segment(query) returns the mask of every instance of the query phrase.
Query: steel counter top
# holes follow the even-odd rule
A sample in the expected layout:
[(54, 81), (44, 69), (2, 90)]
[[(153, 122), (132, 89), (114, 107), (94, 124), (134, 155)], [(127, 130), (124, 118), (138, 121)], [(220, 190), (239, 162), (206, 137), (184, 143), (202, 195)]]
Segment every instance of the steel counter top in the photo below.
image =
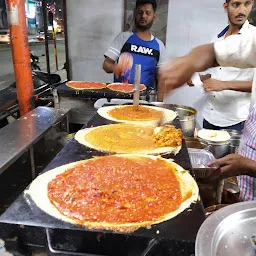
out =
[(0, 174), (4, 171), (24, 153), (29, 147), (35, 143), (55, 124), (63, 119), (67, 115), (68, 111), (64, 110), (57, 110), (53, 108), (43, 107), (37, 107), (37, 108), (28, 113), (12, 123), (4, 127), (0, 131)]

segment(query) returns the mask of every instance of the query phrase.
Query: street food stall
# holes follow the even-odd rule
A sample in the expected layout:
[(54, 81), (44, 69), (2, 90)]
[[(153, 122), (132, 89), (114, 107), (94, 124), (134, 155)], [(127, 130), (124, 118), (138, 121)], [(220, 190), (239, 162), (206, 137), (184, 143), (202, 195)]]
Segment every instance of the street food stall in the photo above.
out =
[[(50, 216), (39, 208), (25, 191), (19, 197), (1, 217), (0, 222), (25, 226), (37, 227), (40, 233), (40, 228), (45, 228), (47, 236), (47, 242), (52, 251), (63, 251), (58, 249), (62, 240), (73, 235), (76, 231), (80, 231), (75, 235), (76, 237), (79, 233), (81, 237), (75, 242), (79, 244), (69, 244), (69, 249), (65, 243), (66, 253), (71, 253), (70, 248), (76, 248), (75, 253), (82, 245), (88, 241), (81, 239), (84, 237), (97, 240), (97, 236), (103, 237), (92, 243), (98, 247), (92, 248), (88, 245), (89, 251), (96, 250), (91, 254), (98, 255), (118, 255), (118, 249), (121, 256), (126, 252), (120, 253), (120, 247), (123, 242), (124, 250), (128, 243), (133, 247), (131, 240), (135, 240), (134, 247), (137, 245), (136, 239), (144, 244), (144, 248), (138, 247), (137, 250), (143, 255), (152, 255), (157, 246), (170, 246), (169, 251), (185, 251), (191, 252), (191, 245), (194, 243), (197, 232), (205, 217), (201, 200), (199, 199), (183, 212), (175, 218), (160, 224), (155, 225), (150, 228), (142, 228), (130, 233), (114, 232), (103, 230), (91, 230), (82, 226), (67, 223)], [(52, 161), (43, 172), (44, 173), (59, 166), (69, 163), (94, 157), (104, 155), (103, 153), (86, 148), (73, 139), (63, 149)], [(192, 170), (188, 154), (184, 140), (180, 152), (174, 158), (176, 163), (181, 164), (184, 168)], [(105, 119), (96, 114), (88, 123), (86, 127), (93, 127), (110, 123)], [(116, 252), (112, 245), (112, 241), (115, 245), (118, 240), (120, 244)], [(171, 245), (164, 245), (164, 240), (172, 240)], [(179, 123), (176, 119), (173, 124), (179, 128)], [(105, 248), (105, 243), (109, 243), (111, 248)], [(81, 251), (84, 253), (88, 253), (88, 251)], [(95, 252), (101, 250), (101, 252)]]
[[(29, 89), (18, 97), (22, 118), (0, 130), (0, 137), (7, 147), (2, 149), (0, 174), (24, 152), (30, 149), (32, 173), (32, 182), (16, 199), (0, 217), (1, 238), (6, 241), (6, 248), (26, 253), (30, 252), (35, 248), (46, 248), (48, 255), (139, 255), (143, 256), (156, 255), (226, 255), (223, 251), (230, 253), (238, 247), (232, 240), (233, 236), (242, 243), (243, 253), (246, 249), (249, 255), (253, 255), (254, 237), (255, 203), (241, 203), (226, 207), (208, 217), (207, 204), (207, 184), (203, 183), (211, 173), (217, 170), (206, 166), (209, 162), (236, 149), (236, 144), (231, 145), (231, 141), (239, 140), (239, 134), (232, 135), (232, 131), (223, 131), (225, 137), (214, 141), (210, 139), (215, 136), (199, 133), (195, 139), (197, 110), (188, 106), (149, 101), (148, 91), (140, 89), (139, 69), (136, 69), (135, 81), (132, 91), (122, 92), (108, 88), (109, 81), (103, 81), (88, 79), (78, 82), (79, 78), (69, 74), (68, 81), (55, 84), (53, 88), (54, 108), (40, 107), (30, 111), (32, 94)], [(50, 128), (64, 121), (68, 133), (70, 123), (80, 124), (82, 128), (76, 134), (51, 161), (36, 178), (33, 146)], [(222, 203), (223, 181), (218, 181), (211, 188), (211, 206)], [(72, 56), (75, 47), (70, 47), (67, 52), (72, 53), (68, 59), (69, 73), (78, 60)], [(80, 83), (91, 84), (90, 88), (73, 88), (69, 85), (73, 81)], [(72, 24), (66, 21), (65, 33), (68, 47), (70, 40), (67, 32), (71, 30)], [(95, 102), (103, 99), (103, 105), (96, 107)], [(16, 89), (23, 91), (20, 80)], [(101, 84), (102, 88), (95, 88), (93, 83)], [(67, 17), (70, 17), (72, 10), (67, 9)], [(235, 223), (239, 230), (232, 229)]]

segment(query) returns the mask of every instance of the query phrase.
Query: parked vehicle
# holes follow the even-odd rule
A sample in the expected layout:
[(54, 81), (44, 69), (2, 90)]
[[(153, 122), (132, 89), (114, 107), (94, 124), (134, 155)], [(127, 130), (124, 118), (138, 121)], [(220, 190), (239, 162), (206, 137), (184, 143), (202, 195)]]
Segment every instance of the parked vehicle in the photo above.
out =
[[(60, 82), (61, 80), (60, 76), (57, 74), (49, 74), (45, 72), (42, 72), (41, 69), (38, 64), (39, 64), (39, 57), (32, 53), (30, 53), (30, 59), (32, 72), (32, 76), (34, 85), (34, 89), (36, 89), (46, 84), (54, 84)], [(12, 87), (16, 87), (16, 83), (15, 82), (10, 86)]]
[(34, 88), (36, 89), (40, 87), (45, 84), (49, 84), (50, 85), (55, 84), (61, 81), (61, 77), (57, 74), (48, 74), (47, 72), (43, 72), (39, 70), (33, 70), (32, 73), (33, 80), (34, 84)]
[(45, 37), (44, 32), (39, 32), (36, 37), (38, 37), (36, 38), (40, 41), (44, 41), (45, 39)]
[[(61, 77), (57, 74), (50, 74), (41, 71), (38, 65), (39, 61), (39, 57), (32, 53), (30, 53), (31, 64), (34, 89), (34, 93), (33, 95), (35, 102), (35, 106), (49, 106), (53, 105), (53, 92), (54, 84), (61, 82)], [(2, 96), (4, 95), (2, 102), (1, 100), (0, 121), (0, 129), (9, 123), (7, 118), (11, 115), (15, 118), (19, 117), (18, 111), (19, 109), (17, 102), (16, 85), (15, 81), (11, 86), (6, 88), (1, 91)], [(12, 103), (10, 105), (10, 99), (12, 99)]]
[(10, 34), (9, 30), (0, 30), (0, 43), (5, 43), (9, 44), (10, 42)]
[[(45, 39), (45, 35), (43, 31), (40, 31), (37, 35), (37, 39), (40, 41), (44, 41)], [(52, 40), (53, 38), (52, 31), (48, 31), (47, 35), (48, 39), (48, 40)]]
[(41, 70), (41, 69), (38, 65), (39, 61), (39, 57), (35, 55), (34, 56), (31, 52), (30, 54), (30, 58), (31, 66), (32, 70)]

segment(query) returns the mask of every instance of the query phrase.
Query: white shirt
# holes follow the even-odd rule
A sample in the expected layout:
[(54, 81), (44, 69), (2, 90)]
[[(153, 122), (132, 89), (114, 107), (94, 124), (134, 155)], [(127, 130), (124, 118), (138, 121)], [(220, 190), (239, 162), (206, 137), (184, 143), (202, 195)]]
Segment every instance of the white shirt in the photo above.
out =
[[(251, 27), (247, 33), (231, 36), (222, 41), (214, 43), (214, 47), (216, 59), (219, 64), (225, 66), (233, 66), (241, 68), (256, 67), (256, 27)], [(245, 124), (244, 133), (240, 145), (239, 149), (239, 153), (246, 157), (251, 159), (255, 159), (255, 125), (256, 113), (255, 108), (252, 108)], [(242, 196), (244, 200), (255, 200), (255, 189), (256, 183), (254, 178), (246, 176), (239, 176), (238, 180)], [(255, 105), (256, 85), (256, 72), (254, 72), (254, 76), (252, 89), (252, 93), (251, 106)]]
[[(214, 43), (214, 47), (216, 59), (220, 66), (231, 66), (241, 68), (247, 68), (256, 67), (256, 27), (250, 26), (246, 32), (242, 34), (233, 35), (228, 37), (224, 40)], [(251, 108), (256, 101), (256, 72), (254, 72), (254, 76), (252, 89), (251, 102)]]
[(256, 68), (256, 27), (250, 25), (247, 30), (246, 27), (242, 27), (239, 34), (233, 35), (228, 37), (224, 40), (214, 43), (214, 48), (217, 62), (222, 66), (230, 67), (247, 68)]
[[(207, 100), (204, 107), (203, 116), (208, 122), (216, 126), (224, 127), (234, 125), (243, 121), (245, 121), (249, 113), (251, 93), (240, 92), (231, 90), (225, 90), (218, 92), (209, 92), (208, 95)], [(212, 78), (217, 80), (224, 81), (252, 81), (254, 73), (254, 69), (242, 69), (230, 67), (219, 67), (208, 70)], [(214, 37), (213, 42), (219, 42), (224, 40), (226, 29), (219, 35)], [(240, 31), (241, 34), (246, 32), (252, 27), (247, 20)]]

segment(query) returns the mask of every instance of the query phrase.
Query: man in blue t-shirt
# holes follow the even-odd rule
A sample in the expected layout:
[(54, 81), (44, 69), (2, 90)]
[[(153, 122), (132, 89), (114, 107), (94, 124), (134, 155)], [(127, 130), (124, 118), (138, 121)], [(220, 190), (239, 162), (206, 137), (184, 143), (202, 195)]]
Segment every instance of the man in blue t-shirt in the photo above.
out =
[[(156, 84), (155, 84), (157, 72), (157, 68), (162, 65), (165, 59), (165, 48), (163, 42), (151, 34), (150, 30), (156, 17), (156, 8), (157, 6), (155, 0), (137, 0), (135, 12), (135, 30), (120, 33), (114, 40), (109, 48), (104, 55), (105, 59), (103, 65), (103, 69), (108, 73), (115, 73), (114, 82), (123, 82), (134, 83), (135, 73), (135, 64), (141, 64), (141, 83), (146, 85), (148, 91), (152, 90), (156, 91)], [(121, 61), (123, 55), (126, 55), (126, 63), (130, 63), (130, 69), (124, 68), (124, 64)], [(127, 61), (127, 53), (131, 55), (133, 60), (132, 62)], [(162, 100), (162, 95), (159, 95), (159, 99)], [(160, 93), (160, 88), (158, 88), (158, 93)]]

